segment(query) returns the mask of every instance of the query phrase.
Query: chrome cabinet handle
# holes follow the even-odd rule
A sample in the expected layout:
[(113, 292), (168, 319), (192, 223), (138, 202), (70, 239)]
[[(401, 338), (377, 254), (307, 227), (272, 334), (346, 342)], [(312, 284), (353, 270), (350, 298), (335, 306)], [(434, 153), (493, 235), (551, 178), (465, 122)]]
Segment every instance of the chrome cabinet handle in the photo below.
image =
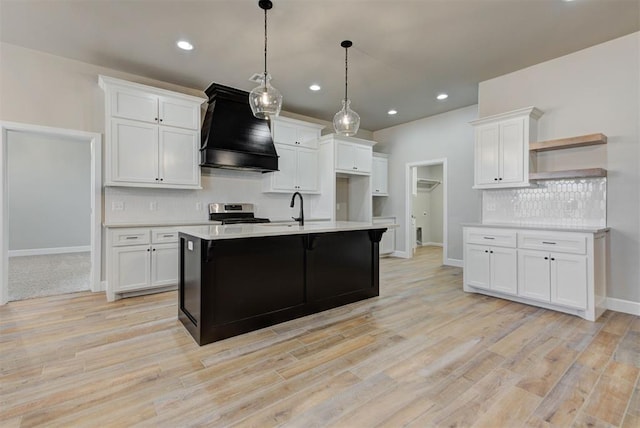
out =
[(486, 236), (482, 238), (489, 240), (493, 240), (496, 238), (494, 237), (486, 237)]
[(557, 243), (555, 242), (553, 242), (544, 241), (541, 243), (545, 244), (554, 245)]

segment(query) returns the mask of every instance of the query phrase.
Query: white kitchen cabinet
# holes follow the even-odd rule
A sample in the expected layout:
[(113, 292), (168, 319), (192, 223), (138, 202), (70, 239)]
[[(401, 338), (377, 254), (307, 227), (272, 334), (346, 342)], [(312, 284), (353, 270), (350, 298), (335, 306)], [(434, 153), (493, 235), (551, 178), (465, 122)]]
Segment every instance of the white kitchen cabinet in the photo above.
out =
[(585, 255), (580, 255), (557, 253), (549, 253), (541, 251), (527, 250), (519, 250), (519, 264), (521, 268), (519, 274), (520, 294), (525, 297), (580, 309), (586, 309), (587, 305), (587, 259)]
[(474, 182), (474, 188), (481, 189), (512, 187), (521, 187), (529, 185), (529, 143), (537, 140), (537, 119), (543, 115), (541, 111), (533, 107), (527, 108), (484, 118), (471, 122), (475, 129), (474, 158), (475, 169)]
[(335, 165), (336, 171), (349, 174), (355, 174), (370, 175), (372, 168), (372, 147), (368, 145), (362, 145), (355, 143), (341, 141), (337, 141), (336, 148), (336, 161)]
[(385, 225), (393, 225), (393, 227), (388, 227), (382, 236), (379, 246), (379, 254), (384, 255), (393, 253), (395, 250), (395, 217), (380, 217), (372, 219), (373, 224), (384, 226)]
[(310, 149), (303, 147), (298, 147), (279, 144), (275, 144), (279, 159), (278, 164), (279, 170), (264, 175), (263, 180), (263, 191), (276, 193), (281, 192), (288, 193), (297, 191), (305, 193), (318, 193), (318, 153), (316, 149)]
[(318, 161), (318, 139), (323, 126), (287, 118), (278, 117), (273, 119), (272, 128), (274, 143), (278, 156), (278, 166), (279, 170), (263, 175), (263, 193), (288, 193), (297, 191), (312, 194), (319, 194)]
[(465, 282), (475, 287), (497, 291), (509, 294), (517, 294), (517, 263), (516, 250), (513, 248), (506, 248), (472, 244), (468, 244), (465, 248), (465, 267), (464, 272), (465, 278)]
[(200, 139), (200, 106), (206, 99), (177, 93), (108, 77), (100, 76), (99, 82), (105, 93), (106, 106), (105, 185), (110, 186), (156, 187), (194, 189), (200, 189), (199, 145)]
[(372, 192), (373, 196), (388, 196), (388, 159), (386, 155), (378, 153), (373, 153), (371, 178), (372, 182)]
[[(464, 291), (478, 292), (573, 314), (592, 321), (596, 320), (606, 310), (606, 254), (608, 242), (608, 229), (591, 232), (575, 232), (548, 230), (535, 230), (511, 228), (488, 227), (464, 227)], [(511, 245), (516, 248), (504, 248)]]
[(324, 126), (316, 124), (288, 118), (282, 117), (277, 117), (272, 120), (272, 135), (274, 143), (295, 146), (300, 146), (313, 149), (318, 149), (318, 139)]
[(107, 262), (107, 296), (109, 301), (113, 301), (124, 293), (139, 292), (144, 292), (176, 286), (178, 279), (178, 236), (176, 228), (117, 228), (109, 230), (107, 244), (108, 251)]

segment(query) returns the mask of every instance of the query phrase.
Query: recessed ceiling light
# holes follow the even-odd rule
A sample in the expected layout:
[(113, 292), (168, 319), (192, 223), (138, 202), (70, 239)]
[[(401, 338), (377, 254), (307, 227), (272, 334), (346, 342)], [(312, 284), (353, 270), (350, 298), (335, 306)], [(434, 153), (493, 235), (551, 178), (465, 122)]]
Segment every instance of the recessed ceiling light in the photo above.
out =
[(393, 109), (392, 109), (388, 111), (388, 115), (396, 115), (398, 113), (397, 110)]
[(319, 91), (321, 88), (321, 86), (317, 84), (313, 84), (309, 86), (309, 89), (313, 91)]
[(190, 43), (189, 42), (184, 40), (181, 40), (177, 42), (177, 46), (181, 49), (186, 50), (188, 51), (193, 50), (194, 46)]
[(446, 99), (448, 98), (448, 94), (444, 93), (442, 93), (436, 96), (437, 100), (441, 100), (441, 101)]

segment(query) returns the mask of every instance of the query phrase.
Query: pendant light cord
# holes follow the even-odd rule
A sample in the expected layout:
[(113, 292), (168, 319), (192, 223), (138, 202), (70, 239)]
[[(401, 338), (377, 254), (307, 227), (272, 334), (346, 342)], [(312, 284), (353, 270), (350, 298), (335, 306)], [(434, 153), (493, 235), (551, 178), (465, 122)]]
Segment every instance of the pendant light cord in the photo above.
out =
[(348, 99), (348, 95), (347, 91), (348, 83), (348, 48), (345, 48), (345, 103)]
[(267, 9), (265, 9), (264, 12), (265, 18), (264, 31), (265, 37), (264, 58), (264, 67), (265, 85), (266, 87), (267, 67)]

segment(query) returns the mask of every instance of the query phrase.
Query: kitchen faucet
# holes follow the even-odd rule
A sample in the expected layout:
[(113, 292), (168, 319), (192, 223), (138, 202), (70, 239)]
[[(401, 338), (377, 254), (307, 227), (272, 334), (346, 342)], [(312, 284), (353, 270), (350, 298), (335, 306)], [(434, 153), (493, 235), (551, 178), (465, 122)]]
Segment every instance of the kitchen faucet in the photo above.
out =
[(296, 194), (300, 199), (300, 209), (299, 216), (298, 218), (292, 217), (293, 221), (298, 221), (300, 226), (304, 226), (304, 218), (303, 203), (303, 199), (302, 195), (298, 192), (296, 191), (292, 196), (290, 204), (290, 207), (293, 208), (294, 206)]

